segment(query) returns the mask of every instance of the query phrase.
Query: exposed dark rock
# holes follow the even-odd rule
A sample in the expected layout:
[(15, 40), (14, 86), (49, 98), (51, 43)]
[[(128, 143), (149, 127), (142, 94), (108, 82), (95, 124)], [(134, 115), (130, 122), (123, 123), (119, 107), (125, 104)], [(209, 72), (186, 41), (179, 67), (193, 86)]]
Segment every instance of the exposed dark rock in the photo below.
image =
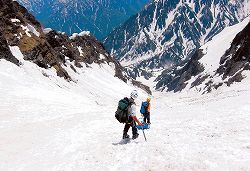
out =
[[(12, 54), (8, 46), (7, 42), (3, 36), (1, 30), (0, 31), (0, 59), (5, 59), (17, 65), (19, 65), (20, 64), (18, 59), (15, 58)], [(2, 23), (0, 18), (0, 26), (1, 24), (2, 26), (1, 22)]]
[(191, 88), (192, 88), (201, 84), (210, 76), (208, 75), (204, 75), (206, 76), (200, 76), (191, 84)]
[(241, 72), (240, 73), (244, 70), (249, 70), (250, 56), (250, 21), (247, 26), (239, 33), (237, 35), (234, 39), (231, 45), (231, 46), (226, 52), (221, 59), (220, 64), (222, 65), (218, 68), (217, 72), (218, 74), (223, 75), (223, 79), (230, 77), (231, 81), (227, 81), (229, 82), (228, 84), (233, 83), (235, 78), (236, 82), (240, 81), (242, 77), (239, 76), (237, 72)]
[(125, 68), (125, 70), (129, 77), (134, 78), (132, 79), (136, 80), (136, 78), (142, 76), (147, 80), (153, 76), (152, 72), (144, 70), (144, 69), (129, 67), (130, 68)]
[[(175, 92), (180, 91), (185, 88), (187, 84), (186, 81), (190, 79), (191, 79), (192, 76), (195, 76), (200, 73), (204, 70), (204, 67), (197, 61), (204, 55), (201, 50), (200, 49), (196, 51), (189, 61), (182, 63), (183, 64), (179, 66), (181, 67), (174, 67), (166, 70), (155, 80), (159, 82), (157, 83), (156, 88), (158, 90), (163, 90), (167, 87), (167, 91), (173, 91)], [(199, 82), (201, 81), (197, 81), (192, 84), (193, 87), (201, 83)]]
[[(245, 78), (242, 74), (242, 72), (246, 70), (250, 70), (250, 21), (247, 26), (240, 32), (238, 33), (231, 44), (230, 48), (229, 48), (221, 58), (220, 62), (220, 66), (217, 70), (215, 74), (221, 75), (223, 79), (222, 82), (216, 84), (210, 83), (207, 87), (208, 92), (210, 92), (212, 88), (216, 89), (221, 86), (225, 83), (228, 86), (236, 82), (240, 82)], [(224, 80), (226, 80), (228, 81), (223, 81)]]
[(145, 85), (138, 81), (134, 80), (132, 80), (132, 84), (137, 87), (145, 91), (150, 95), (152, 95), (152, 93), (149, 87)]
[[(0, 4), (1, 6), (0, 10), (1, 22), (1, 27), (2, 37), (4, 37), (10, 46), (18, 46), (23, 54), (25, 59), (33, 62), (37, 64), (38, 66), (46, 68), (54, 67), (56, 70), (58, 75), (70, 80), (70, 77), (64, 69), (62, 68), (57, 54), (47, 41), (45, 35), (43, 34), (41, 26), (39, 22), (35, 20), (35, 19), (25, 8), (20, 5), (15, 1), (5, 0), (0, 0)], [(15, 19), (17, 21), (11, 21)]]
[[(82, 67), (81, 63), (90, 64), (95, 63), (99, 64), (104, 63), (113, 63), (115, 66), (115, 76), (119, 78), (125, 82), (127, 81), (127, 79), (123, 74), (123, 67), (112, 57), (110, 55), (104, 48), (102, 44), (98, 41), (93, 36), (89, 35), (75, 35), (74, 37), (70, 38), (65, 34), (54, 31), (51, 31), (45, 35), (48, 42), (54, 49), (59, 55), (61, 62), (65, 63), (65, 57), (68, 57), (71, 62), (74, 61), (74, 65), (79, 68)], [(101, 53), (102, 57), (100, 55)]]

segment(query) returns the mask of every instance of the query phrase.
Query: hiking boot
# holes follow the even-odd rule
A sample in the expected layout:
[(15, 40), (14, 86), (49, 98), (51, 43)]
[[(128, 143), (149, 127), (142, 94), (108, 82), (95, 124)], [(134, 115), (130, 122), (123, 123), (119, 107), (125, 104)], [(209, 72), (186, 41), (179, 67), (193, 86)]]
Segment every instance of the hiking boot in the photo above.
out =
[(127, 134), (123, 134), (123, 139), (124, 139), (131, 137)]
[(137, 138), (138, 138), (139, 134), (137, 133), (133, 135), (132, 138), (133, 140)]

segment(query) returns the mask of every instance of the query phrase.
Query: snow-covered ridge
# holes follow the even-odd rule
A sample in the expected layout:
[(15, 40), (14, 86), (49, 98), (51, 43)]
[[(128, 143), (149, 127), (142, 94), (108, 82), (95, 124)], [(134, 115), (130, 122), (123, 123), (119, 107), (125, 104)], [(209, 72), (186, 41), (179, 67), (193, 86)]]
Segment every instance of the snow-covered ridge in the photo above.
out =
[[(95, 97), (98, 93), (100, 97), (104, 95), (111, 98), (113, 93), (117, 93), (120, 91), (120, 87), (125, 87), (124, 92), (120, 94), (123, 96), (133, 90), (134, 88), (129, 86), (124, 82), (118, 78), (114, 77), (114, 68), (106, 63), (100, 65), (94, 64), (80, 68), (76, 68), (75, 67), (76, 71), (71, 70), (71, 66), (75, 64), (68, 59), (67, 60), (64, 67), (64, 69), (71, 75), (73, 82), (69, 82), (57, 76), (56, 71), (54, 68), (48, 69), (41, 68), (32, 62), (26, 61), (23, 59), (24, 57), (22, 53), (18, 47), (9, 47), (13, 55), (22, 62), (22, 66), (17, 66), (5, 60), (0, 60), (1, 70), (1, 78), (3, 78), (2, 83), (12, 81), (12, 84), (5, 84), (5, 86), (1, 83), (2, 89), (10, 89), (9, 85), (13, 88), (18, 88), (22, 87), (26, 91), (32, 91), (33, 88), (37, 89), (38, 88), (43, 89), (45, 92), (51, 88), (56, 90), (69, 91), (77, 94), (77, 91), (80, 91), (82, 95), (86, 96), (87, 101), (88, 97), (92, 97), (94, 101), (89, 101), (89, 103), (93, 103), (97, 101), (99, 105), (104, 102)], [(6, 72), (6, 68), (8, 68), (9, 72)], [(32, 86), (27, 86), (28, 83)], [(7, 75), (11, 76), (9, 79)], [(35, 98), (36, 96), (32, 97)], [(29, 96), (29, 94), (26, 95)]]

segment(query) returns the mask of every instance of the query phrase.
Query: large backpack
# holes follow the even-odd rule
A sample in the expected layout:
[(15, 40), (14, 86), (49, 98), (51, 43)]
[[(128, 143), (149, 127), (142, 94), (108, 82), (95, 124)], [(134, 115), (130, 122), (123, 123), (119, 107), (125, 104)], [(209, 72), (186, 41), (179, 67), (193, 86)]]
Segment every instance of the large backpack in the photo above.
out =
[(148, 102), (142, 102), (141, 106), (140, 113), (145, 114), (146, 114), (147, 108), (148, 106)]
[(128, 112), (128, 107), (132, 104), (128, 101), (130, 100), (126, 97), (125, 98), (120, 100), (118, 103), (117, 111), (115, 112), (115, 116), (117, 120), (121, 123), (127, 123), (129, 119)]

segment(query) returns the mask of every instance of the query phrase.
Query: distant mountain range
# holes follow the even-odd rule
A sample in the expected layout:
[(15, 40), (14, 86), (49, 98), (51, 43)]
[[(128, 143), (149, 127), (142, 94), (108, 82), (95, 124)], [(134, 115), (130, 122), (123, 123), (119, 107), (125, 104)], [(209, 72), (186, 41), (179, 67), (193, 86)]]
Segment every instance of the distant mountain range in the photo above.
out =
[[(38, 21), (24, 8), (14, 1), (1, 0), (2, 4), (0, 10), (1, 22), (0, 43), (0, 57), (9, 61), (17, 65), (21, 65), (23, 60), (27, 60), (33, 62), (42, 68), (48, 69), (52, 68), (56, 70), (57, 75), (70, 81), (74, 81), (71, 77), (72, 71), (75, 72), (84, 65), (88, 66), (93, 63), (102, 64), (109, 64), (113, 67), (115, 76), (125, 81), (131, 80), (133, 84), (144, 89), (150, 94), (149, 88), (134, 80), (130, 79), (132, 76), (135, 80), (139, 75), (148, 78), (152, 76), (150, 72), (155, 69), (165, 69), (156, 80), (156, 89), (161, 91), (165, 90), (170, 91), (180, 91), (186, 88), (196, 88), (197, 90), (205, 93), (224, 85), (228, 86), (235, 82), (239, 82), (245, 78), (245, 72), (249, 70), (250, 55), (249, 46), (249, 14), (250, 4), (249, 0), (230, 1), (226, 0), (217, 1), (213, 0), (200, 1), (196, 0), (175, 0), (171, 1), (163, 0), (155, 0), (145, 7), (143, 11), (132, 17), (119, 27), (112, 32), (105, 40), (105, 45), (122, 63), (128, 69), (124, 73), (124, 68), (106, 51), (102, 43), (98, 42), (89, 32), (84, 31), (79, 34), (74, 34), (70, 37), (61, 32), (54, 31), (50, 29), (43, 29)], [(23, 55), (23, 59), (18, 59), (13, 53), (13, 49), (19, 52)], [(33, 7), (40, 8), (45, 6), (40, 3), (45, 3), (45, 1), (32, 1), (38, 3)], [(58, 1), (59, 5), (67, 1)], [(29, 4), (29, 0), (24, 2)], [(109, 1), (99, 1), (104, 3)], [(92, 1), (88, 1), (90, 5)], [(46, 11), (43, 15), (47, 15)]]
[(120, 60), (123, 66), (130, 66), (133, 70), (134, 77), (142, 75), (149, 69), (167, 68), (177, 64), (188, 58), (194, 53), (194, 51), (224, 29), (225, 27), (233, 25), (240, 22), (249, 14), (250, 4), (249, 0), (183, 0), (155, 0), (148, 5), (140, 12), (128, 20), (122, 25), (115, 29), (105, 40), (104, 45), (116, 58)]
[(130, 17), (140, 11), (149, 0), (121, 0), (123, 1), (115, 0), (53, 0), (55, 1), (47, 0), (16, 0), (24, 6), (42, 23), (44, 27), (49, 27), (54, 29), (58, 31), (62, 31), (70, 34), (74, 33), (78, 33), (84, 30), (90, 31), (92, 34), (100, 40), (106, 36), (116, 27), (126, 21)]

